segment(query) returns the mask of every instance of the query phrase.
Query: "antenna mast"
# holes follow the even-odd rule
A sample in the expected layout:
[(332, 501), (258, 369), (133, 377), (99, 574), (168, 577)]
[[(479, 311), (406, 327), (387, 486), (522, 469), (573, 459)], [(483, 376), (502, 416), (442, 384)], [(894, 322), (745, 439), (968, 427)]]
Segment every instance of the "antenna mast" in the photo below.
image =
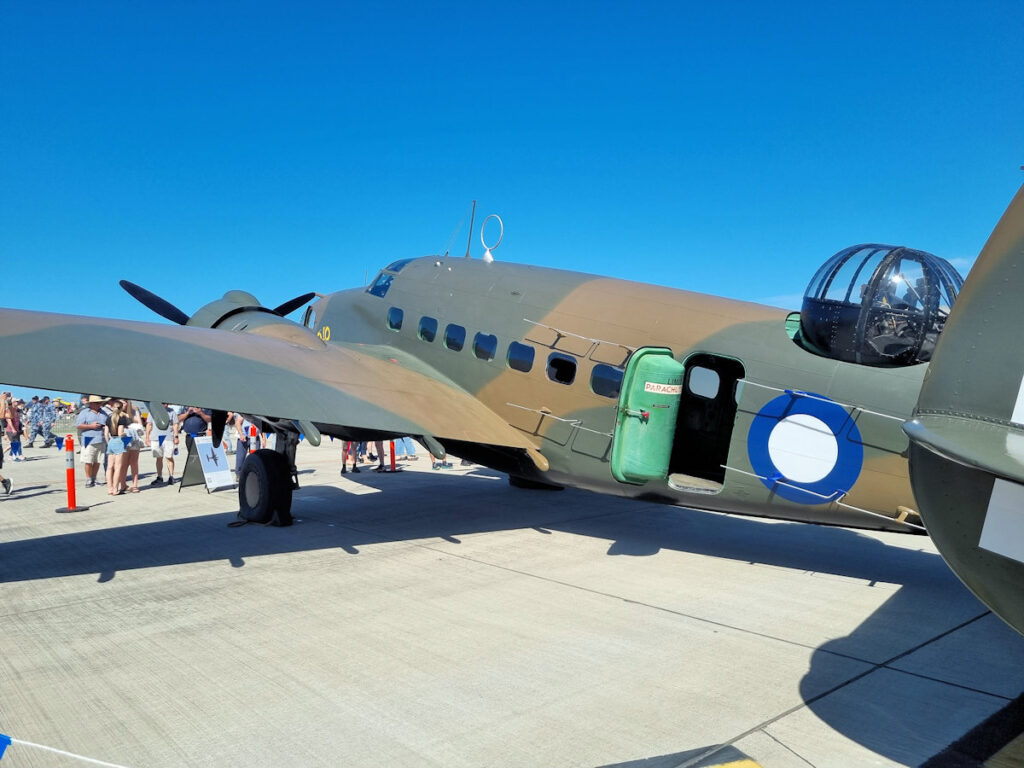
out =
[(471, 222), (469, 229), (469, 235), (467, 245), (467, 250), (464, 258), (471, 258), (470, 251), (471, 246), (474, 222), (475, 218), (475, 212), (476, 202), (475, 198), (472, 202)]

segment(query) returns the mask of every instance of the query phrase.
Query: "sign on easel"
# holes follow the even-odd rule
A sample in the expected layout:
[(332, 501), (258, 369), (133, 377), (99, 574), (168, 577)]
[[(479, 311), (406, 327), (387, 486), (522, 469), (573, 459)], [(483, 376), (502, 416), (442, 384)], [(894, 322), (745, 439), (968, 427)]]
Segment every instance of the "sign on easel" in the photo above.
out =
[(236, 484), (222, 444), (214, 445), (211, 436), (197, 436), (189, 440), (189, 449), (184, 470), (179, 484), (179, 488), (205, 483), (208, 492), (232, 487)]

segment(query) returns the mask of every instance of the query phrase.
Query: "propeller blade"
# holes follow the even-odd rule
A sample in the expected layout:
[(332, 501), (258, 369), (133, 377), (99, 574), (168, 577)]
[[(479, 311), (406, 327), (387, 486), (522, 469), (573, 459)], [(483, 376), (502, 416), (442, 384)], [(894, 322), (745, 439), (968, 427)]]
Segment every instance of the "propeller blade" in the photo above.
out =
[(141, 287), (127, 280), (120, 280), (118, 284), (132, 296), (145, 306), (164, 318), (181, 325), (185, 325), (189, 319), (188, 315), (164, 299)]
[(273, 309), (273, 313), (283, 317), (297, 309), (312, 300), (316, 296), (316, 292), (310, 292), (294, 298), (284, 303)]

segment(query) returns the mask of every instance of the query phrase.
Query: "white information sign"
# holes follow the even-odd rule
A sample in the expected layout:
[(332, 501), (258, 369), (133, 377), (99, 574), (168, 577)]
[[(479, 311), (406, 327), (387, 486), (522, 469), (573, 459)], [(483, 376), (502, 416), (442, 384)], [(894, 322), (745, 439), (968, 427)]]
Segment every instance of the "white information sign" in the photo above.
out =
[(195, 439), (195, 447), (200, 460), (206, 485), (210, 491), (233, 486), (235, 481), (222, 444), (214, 446), (212, 436), (199, 436)]

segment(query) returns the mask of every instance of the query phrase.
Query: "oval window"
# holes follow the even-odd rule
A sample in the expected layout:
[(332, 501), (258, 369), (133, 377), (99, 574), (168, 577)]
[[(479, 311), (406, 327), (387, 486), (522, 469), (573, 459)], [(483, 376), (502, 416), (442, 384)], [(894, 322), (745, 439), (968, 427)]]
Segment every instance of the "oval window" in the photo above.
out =
[(423, 340), (429, 342), (433, 342), (436, 336), (438, 325), (438, 321), (431, 317), (425, 316), (421, 318), (419, 325), (419, 337)]
[(388, 312), (387, 319), (387, 326), (390, 330), (397, 331), (401, 329), (404, 317), (404, 313), (402, 309), (395, 307), (391, 307)]
[(449, 324), (446, 328), (444, 338), (444, 343), (447, 348), (454, 351), (461, 351), (464, 345), (466, 336), (466, 329), (460, 325), (454, 324)]
[(481, 333), (477, 333), (474, 338), (473, 347), (474, 355), (479, 359), (487, 361), (494, 359), (496, 355), (497, 343), (497, 339), (495, 335)]

